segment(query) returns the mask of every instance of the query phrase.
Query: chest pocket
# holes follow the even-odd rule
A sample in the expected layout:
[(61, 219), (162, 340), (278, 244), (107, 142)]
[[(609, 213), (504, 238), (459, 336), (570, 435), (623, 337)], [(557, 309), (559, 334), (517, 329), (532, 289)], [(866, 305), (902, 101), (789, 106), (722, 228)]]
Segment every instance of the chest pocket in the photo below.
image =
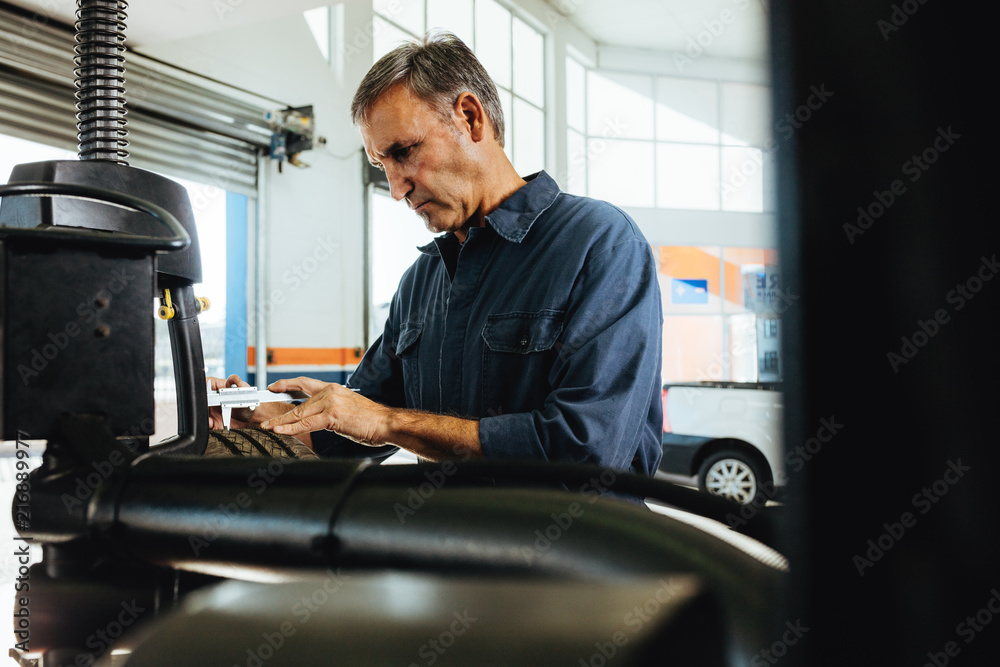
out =
[(535, 312), (515, 312), (490, 315), (481, 333), (485, 343), (483, 365), (483, 416), (529, 411), (540, 408), (549, 392), (549, 374), (557, 354), (557, 342), (563, 329), (564, 310), (545, 309)]
[(419, 407), (420, 388), (419, 383), (419, 342), (422, 330), (422, 323), (407, 323), (401, 328), (396, 347), (396, 354), (401, 363), (403, 375), (404, 393), (408, 407), (413, 408)]

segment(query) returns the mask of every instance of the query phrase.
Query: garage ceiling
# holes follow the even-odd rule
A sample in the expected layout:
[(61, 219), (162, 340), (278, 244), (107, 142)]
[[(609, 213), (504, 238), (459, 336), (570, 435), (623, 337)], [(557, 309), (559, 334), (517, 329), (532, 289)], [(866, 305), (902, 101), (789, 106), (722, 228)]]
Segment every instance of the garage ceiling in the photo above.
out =
[(549, 4), (566, 15), (585, 33), (602, 45), (618, 46), (684, 53), (690, 47), (702, 47), (706, 56), (741, 59), (762, 62), (767, 58), (768, 0), (628, 0), (626, 4), (619, 0), (548, 0)]
[[(554, 12), (565, 16), (599, 44), (666, 51), (684, 51), (693, 44), (700, 45), (708, 56), (763, 61), (766, 56), (767, 0), (628, 0), (625, 12), (622, 0), (546, 0)], [(326, 4), (320, 0), (139, 0), (131, 3), (128, 12), (128, 40), (131, 47), (140, 49), (153, 45), (253, 24), (300, 12)], [(40, 16), (71, 24), (75, 19), (76, 2), (72, 0), (13, 0), (13, 4), (38, 12)]]

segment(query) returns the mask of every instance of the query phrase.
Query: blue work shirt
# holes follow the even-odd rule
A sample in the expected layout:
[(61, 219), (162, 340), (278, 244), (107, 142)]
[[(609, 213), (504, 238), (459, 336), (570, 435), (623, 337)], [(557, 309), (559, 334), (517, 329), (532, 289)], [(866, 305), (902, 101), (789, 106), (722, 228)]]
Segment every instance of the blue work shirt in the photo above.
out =
[[(524, 459), (595, 464), (610, 468), (653, 475), (660, 461), (662, 428), (661, 381), (662, 307), (655, 260), (650, 246), (628, 214), (607, 203), (562, 192), (546, 172), (539, 172), (487, 217), (485, 226), (470, 229), (463, 244), (450, 232), (419, 249), (422, 254), (404, 274), (391, 304), (383, 335), (369, 349), (347, 383), (366, 397), (384, 404), (479, 420), (479, 436), (484, 457), (495, 459)], [(343, 439), (315, 436), (322, 455), (372, 455), (372, 450)]]

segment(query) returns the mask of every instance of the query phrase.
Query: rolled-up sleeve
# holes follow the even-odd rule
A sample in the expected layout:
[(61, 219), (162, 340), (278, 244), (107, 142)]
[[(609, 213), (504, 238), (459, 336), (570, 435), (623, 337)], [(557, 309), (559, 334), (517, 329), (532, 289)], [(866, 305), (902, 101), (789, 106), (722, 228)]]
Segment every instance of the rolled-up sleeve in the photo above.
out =
[(655, 260), (648, 242), (636, 234), (588, 258), (571, 293), (562, 332), (557, 343), (557, 354), (548, 379), (551, 390), (541, 408), (526, 412), (485, 417), (480, 420), (479, 433), (484, 455), (491, 458), (526, 459), (590, 463), (621, 470), (637, 469), (651, 475), (660, 459), (659, 426), (663, 419), (658, 395), (661, 382), (662, 308)]

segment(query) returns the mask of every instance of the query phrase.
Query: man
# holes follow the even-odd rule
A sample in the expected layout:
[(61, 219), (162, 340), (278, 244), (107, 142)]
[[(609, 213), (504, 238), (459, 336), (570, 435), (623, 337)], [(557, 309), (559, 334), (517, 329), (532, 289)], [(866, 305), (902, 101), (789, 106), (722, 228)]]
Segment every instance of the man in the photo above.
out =
[(312, 397), (298, 407), (262, 422), (261, 427), (287, 435), (312, 434), (316, 452), (327, 455), (385, 454), (368, 448), (394, 444), (429, 460), (478, 457), (587, 463), (652, 475), (660, 461), (662, 417), (660, 395), (662, 313), (655, 262), (649, 245), (626, 213), (606, 203), (562, 193), (546, 173), (520, 178), (503, 151), (503, 116), (495, 86), (473, 53), (457, 38), (446, 33), (395, 49), (372, 67), (354, 96), (352, 115), (371, 163), (384, 170), (394, 199), (405, 201), (439, 237), (421, 249), (422, 256), (407, 270), (392, 301), (383, 334), (368, 351), (346, 387), (306, 378), (274, 382), (272, 391), (304, 390)]

